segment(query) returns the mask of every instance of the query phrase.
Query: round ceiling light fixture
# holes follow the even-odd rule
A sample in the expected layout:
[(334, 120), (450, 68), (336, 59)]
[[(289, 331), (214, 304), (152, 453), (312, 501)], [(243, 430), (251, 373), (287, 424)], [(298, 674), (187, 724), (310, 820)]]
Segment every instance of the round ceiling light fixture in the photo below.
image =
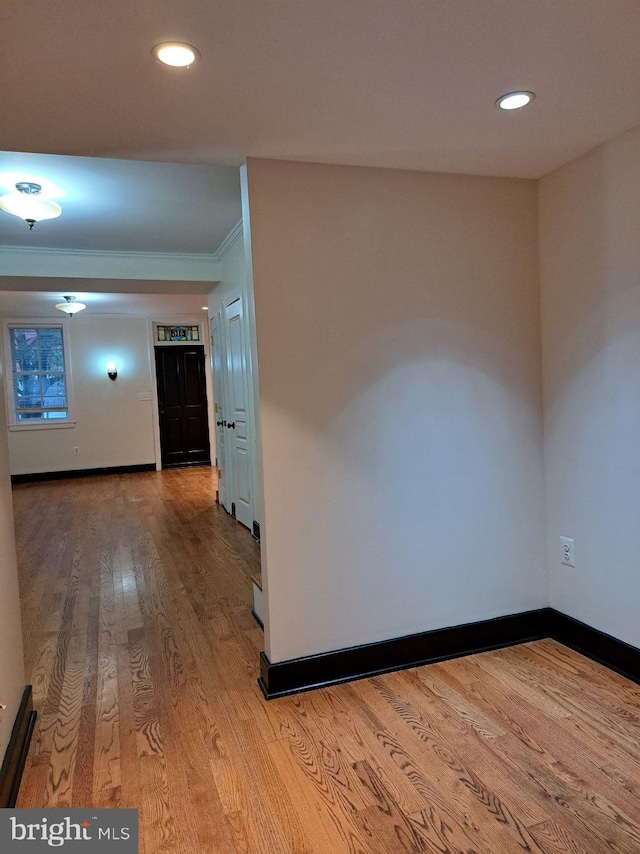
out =
[(75, 296), (71, 295), (65, 295), (64, 300), (66, 301), (55, 305), (55, 308), (62, 311), (71, 317), (76, 313), (85, 309), (86, 309), (86, 304), (77, 301)]
[(25, 181), (15, 183), (15, 190), (0, 197), (0, 208), (6, 212), (25, 220), (31, 231), (37, 221), (58, 218), (62, 212), (61, 206), (53, 201), (40, 197), (42, 186), (37, 183)]
[(519, 110), (526, 106), (535, 98), (535, 94), (533, 92), (525, 91), (516, 91), (504, 95), (497, 99), (495, 103), (496, 107), (502, 110), (508, 111)]
[(154, 46), (151, 52), (156, 61), (168, 66), (180, 68), (189, 67), (200, 57), (199, 51), (191, 45), (185, 43), (175, 42), (164, 42)]

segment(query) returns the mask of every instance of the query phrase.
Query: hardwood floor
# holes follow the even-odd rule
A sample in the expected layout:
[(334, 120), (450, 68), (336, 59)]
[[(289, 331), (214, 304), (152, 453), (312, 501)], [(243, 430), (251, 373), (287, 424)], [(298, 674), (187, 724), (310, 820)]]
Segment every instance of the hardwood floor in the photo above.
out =
[(250, 575), (260, 570), (258, 548), (247, 533), (212, 502), (213, 474), (209, 468), (20, 485), (14, 490), (27, 665), (39, 715), (18, 803), (20, 807), (118, 806), (139, 808), (143, 852), (285, 854), (383, 852), (587, 854), (640, 853), (640, 687), (548, 640), (375, 678), (265, 703), (256, 684), (262, 633), (252, 617)]

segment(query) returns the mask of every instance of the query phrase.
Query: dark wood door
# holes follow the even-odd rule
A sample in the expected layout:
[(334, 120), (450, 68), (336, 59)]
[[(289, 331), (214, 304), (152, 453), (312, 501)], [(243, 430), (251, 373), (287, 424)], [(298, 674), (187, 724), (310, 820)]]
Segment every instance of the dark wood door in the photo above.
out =
[(161, 459), (163, 468), (178, 466), (210, 464), (210, 458), (204, 349), (202, 345), (156, 346), (155, 351), (160, 427)]

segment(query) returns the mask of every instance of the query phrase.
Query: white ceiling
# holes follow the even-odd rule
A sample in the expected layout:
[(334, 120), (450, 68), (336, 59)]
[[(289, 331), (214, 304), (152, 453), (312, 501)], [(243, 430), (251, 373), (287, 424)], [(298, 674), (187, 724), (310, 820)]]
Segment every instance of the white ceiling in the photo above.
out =
[[(248, 156), (536, 178), (640, 122), (640, 2), (636, 0), (256, 0), (159, 0), (142, 4), (124, 0), (17, 0), (0, 4), (0, 116), (0, 173), (28, 170), (61, 186), (63, 217), (38, 225), (31, 234), (17, 218), (0, 213), (0, 245), (152, 252), (213, 253), (240, 216), (237, 166)], [(152, 45), (175, 38), (197, 45), (203, 58), (189, 70), (167, 69), (151, 59)], [(12, 307), (5, 292), (0, 310), (26, 311), (25, 301), (36, 299), (36, 313), (71, 288), (59, 280), (42, 281), (43, 295), (17, 294)], [(123, 313), (152, 310), (153, 298), (138, 293), (133, 301), (124, 293), (87, 309)], [(528, 109), (508, 115), (494, 108), (496, 97), (522, 87), (538, 95)], [(196, 305), (203, 283), (175, 283)], [(123, 282), (77, 282), (80, 286), (123, 291)], [(131, 283), (131, 290), (149, 292), (150, 282)], [(5, 152), (39, 152), (56, 157), (16, 155)]]
[(69, 156), (0, 152), (0, 192), (13, 190), (17, 180), (32, 179), (43, 185), (43, 192), (55, 186), (49, 193), (63, 208), (62, 217), (37, 224), (31, 233), (23, 220), (0, 211), (0, 245), (90, 250), (177, 253), (214, 253), (241, 217), (239, 170), (234, 167), (181, 165)]
[[(3, 46), (0, 62), (3, 149), (191, 163), (238, 165), (246, 155), (536, 178), (640, 121), (640, 3), (636, 0), (266, 0), (161, 0), (140, 4), (125, 0), (33, 0), (3, 3), (0, 18)], [(189, 70), (168, 69), (155, 63), (149, 54), (154, 43), (177, 38), (197, 45), (203, 59)], [(519, 88), (531, 89), (538, 95), (530, 109), (514, 114), (499, 113), (493, 106), (498, 95)]]
[(78, 291), (65, 288), (39, 292), (0, 292), (0, 314), (7, 318), (47, 318), (51, 320), (61, 320), (62, 314), (55, 307), (56, 303), (62, 302), (63, 293), (72, 293), (77, 296), (78, 301), (84, 302), (87, 306), (86, 310), (73, 319), (74, 323), (81, 322), (83, 317), (92, 316), (117, 315), (152, 318), (158, 320), (171, 317), (177, 323), (180, 317), (189, 316), (205, 316), (206, 296), (184, 293), (165, 294), (117, 293)]
[(53, 194), (64, 210), (60, 218), (37, 223), (32, 232), (19, 218), (0, 212), (0, 315), (20, 317), (60, 317), (54, 306), (66, 292), (87, 303), (87, 313), (155, 317), (200, 314), (212, 282), (185, 280), (50, 278), (9, 275), (2, 247), (110, 252), (157, 253), (165, 255), (212, 256), (241, 217), (239, 170), (235, 167), (181, 165), (68, 156), (0, 152), (0, 191), (11, 190), (16, 180), (36, 180), (47, 190), (53, 185)]

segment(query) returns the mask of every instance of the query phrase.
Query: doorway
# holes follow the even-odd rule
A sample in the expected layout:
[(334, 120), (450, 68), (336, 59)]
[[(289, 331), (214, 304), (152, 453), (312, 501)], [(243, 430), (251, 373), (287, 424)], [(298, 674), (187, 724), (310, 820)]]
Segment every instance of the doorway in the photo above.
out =
[(155, 355), (159, 418), (160, 443), (162, 468), (195, 465), (210, 465), (211, 460), (208, 419), (204, 347), (200, 345), (167, 345), (155, 347)]
[(259, 538), (259, 524), (255, 521), (254, 494), (252, 400), (252, 379), (248, 356), (248, 343), (242, 297), (233, 294), (220, 307), (210, 321), (215, 414), (219, 504)]

